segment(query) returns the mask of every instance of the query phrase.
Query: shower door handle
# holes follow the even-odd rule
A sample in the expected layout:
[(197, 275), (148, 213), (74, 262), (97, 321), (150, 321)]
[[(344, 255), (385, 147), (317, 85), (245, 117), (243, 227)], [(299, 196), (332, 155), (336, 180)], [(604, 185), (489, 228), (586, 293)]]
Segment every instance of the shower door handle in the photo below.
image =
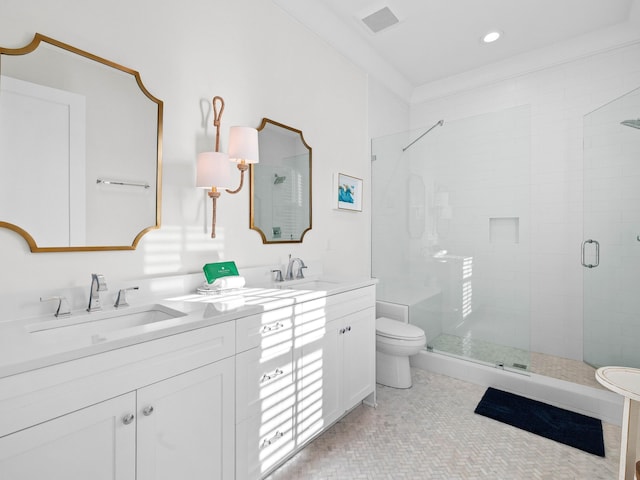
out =
[[(588, 268), (594, 268), (599, 266), (599, 251), (600, 245), (598, 241), (591, 239), (582, 242), (581, 261), (582, 266)], [(586, 244), (595, 244), (595, 264), (585, 264), (585, 252)]]

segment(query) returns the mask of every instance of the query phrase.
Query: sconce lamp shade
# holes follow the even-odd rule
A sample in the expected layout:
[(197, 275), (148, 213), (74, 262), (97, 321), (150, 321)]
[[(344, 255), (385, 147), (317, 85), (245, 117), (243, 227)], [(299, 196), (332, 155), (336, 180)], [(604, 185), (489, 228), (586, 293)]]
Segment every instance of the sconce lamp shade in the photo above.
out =
[(229, 132), (229, 160), (238, 163), (242, 163), (251, 164), (259, 162), (258, 130), (250, 127), (232, 126)]
[(204, 152), (197, 155), (197, 170), (196, 187), (211, 188), (211, 187), (224, 188), (231, 186), (231, 172), (229, 158), (226, 153), (218, 152)]

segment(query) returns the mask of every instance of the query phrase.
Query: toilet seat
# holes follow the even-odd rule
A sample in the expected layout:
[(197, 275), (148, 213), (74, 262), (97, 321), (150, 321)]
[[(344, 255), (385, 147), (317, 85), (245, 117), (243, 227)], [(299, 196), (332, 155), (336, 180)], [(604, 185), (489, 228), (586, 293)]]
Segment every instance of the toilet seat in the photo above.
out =
[(390, 339), (405, 340), (416, 340), (424, 337), (425, 335), (424, 331), (417, 326), (383, 317), (376, 318), (376, 335)]

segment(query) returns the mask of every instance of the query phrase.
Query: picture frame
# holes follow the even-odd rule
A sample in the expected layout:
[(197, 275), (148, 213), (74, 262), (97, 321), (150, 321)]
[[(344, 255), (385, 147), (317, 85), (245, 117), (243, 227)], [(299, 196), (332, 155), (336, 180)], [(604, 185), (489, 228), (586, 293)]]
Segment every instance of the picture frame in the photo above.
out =
[(341, 173), (334, 173), (333, 200), (334, 209), (343, 210), (355, 211), (362, 212), (362, 200), (363, 180), (359, 178)]

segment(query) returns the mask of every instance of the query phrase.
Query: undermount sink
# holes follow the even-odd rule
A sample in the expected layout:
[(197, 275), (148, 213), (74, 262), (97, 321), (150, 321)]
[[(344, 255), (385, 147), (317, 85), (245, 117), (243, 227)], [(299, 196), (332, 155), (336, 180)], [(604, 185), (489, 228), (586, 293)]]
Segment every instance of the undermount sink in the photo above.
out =
[(134, 327), (148, 325), (175, 318), (184, 317), (185, 313), (157, 304), (131, 307), (105, 311), (76, 313), (68, 317), (40, 321), (30, 324), (25, 327), (29, 333), (47, 338), (74, 337), (85, 335), (98, 335)]

